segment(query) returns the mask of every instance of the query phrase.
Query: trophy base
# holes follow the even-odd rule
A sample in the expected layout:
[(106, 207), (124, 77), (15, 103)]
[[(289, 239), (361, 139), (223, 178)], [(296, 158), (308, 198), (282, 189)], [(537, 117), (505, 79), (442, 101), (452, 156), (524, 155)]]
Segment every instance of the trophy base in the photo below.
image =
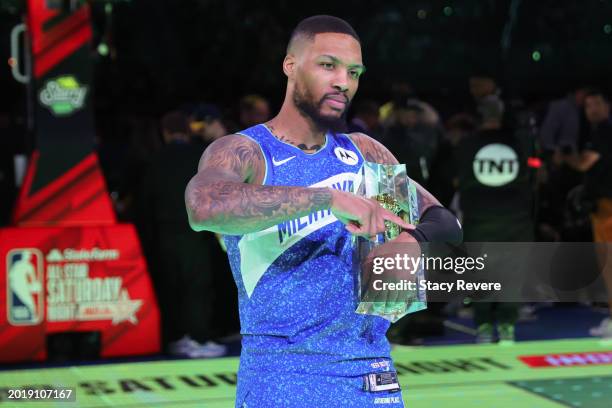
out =
[(356, 313), (361, 314), (373, 315), (381, 317), (393, 323), (396, 322), (406, 315), (423, 310), (427, 308), (427, 303), (423, 301), (414, 301), (409, 303), (401, 302), (397, 302), (397, 304), (391, 304), (383, 302), (360, 302), (357, 307)]

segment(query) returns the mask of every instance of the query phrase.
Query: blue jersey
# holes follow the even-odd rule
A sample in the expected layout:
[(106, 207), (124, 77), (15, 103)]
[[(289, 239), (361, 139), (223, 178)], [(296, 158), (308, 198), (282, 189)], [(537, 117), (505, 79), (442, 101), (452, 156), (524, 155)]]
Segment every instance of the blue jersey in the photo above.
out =
[[(238, 236), (224, 236), (231, 267), (238, 290), (242, 338), (241, 369), (258, 369), (274, 367), (283, 371), (328, 373), (338, 375), (366, 373), (372, 371), (372, 359), (389, 359), (390, 348), (385, 336), (389, 323), (383, 318), (355, 313), (358, 300), (355, 295), (352, 267), (353, 238), (328, 208), (299, 218), (288, 220), (265, 230)], [(265, 125), (258, 125), (238, 133), (255, 141), (260, 147), (266, 162), (264, 185), (315, 187), (328, 187), (353, 192), (357, 188), (364, 159), (360, 151), (347, 135), (327, 133), (324, 147), (314, 154), (308, 154), (296, 147), (278, 140)]]

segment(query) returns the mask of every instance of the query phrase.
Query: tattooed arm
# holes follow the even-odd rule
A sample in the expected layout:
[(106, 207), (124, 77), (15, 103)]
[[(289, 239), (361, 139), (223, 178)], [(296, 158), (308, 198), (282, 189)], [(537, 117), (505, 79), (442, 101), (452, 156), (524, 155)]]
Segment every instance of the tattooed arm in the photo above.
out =
[(316, 188), (262, 185), (265, 173), (265, 162), (259, 146), (252, 140), (240, 135), (229, 135), (217, 140), (208, 147), (201, 158), (197, 173), (188, 184), (185, 194), (186, 206), (190, 224), (195, 231), (207, 230), (219, 233), (239, 235), (262, 230), (284, 221), (304, 216), (316, 211), (331, 208), (335, 216), (342, 222), (346, 224), (349, 231), (355, 234), (370, 236), (385, 230), (384, 220), (393, 221), (407, 228), (411, 226), (373, 201), (346, 192), (324, 188)]
[(186, 206), (190, 224), (195, 231), (206, 230), (226, 234), (241, 234), (261, 230), (286, 220), (306, 215), (314, 211), (330, 208), (332, 199), (332, 191), (326, 188), (310, 188), (261, 185), (265, 174), (265, 162), (259, 146), (253, 141), (241, 135), (229, 135), (219, 139), (210, 145), (203, 154), (198, 167), (198, 171), (187, 186), (185, 194)]
[[(357, 146), (364, 156), (366, 161), (382, 164), (398, 164), (399, 162), (387, 148), (379, 142), (372, 138), (362, 133), (352, 133), (349, 136)], [(421, 215), (429, 208), (432, 206), (441, 206), (440, 202), (435, 197), (419, 184), (413, 181), (417, 188), (419, 211)]]

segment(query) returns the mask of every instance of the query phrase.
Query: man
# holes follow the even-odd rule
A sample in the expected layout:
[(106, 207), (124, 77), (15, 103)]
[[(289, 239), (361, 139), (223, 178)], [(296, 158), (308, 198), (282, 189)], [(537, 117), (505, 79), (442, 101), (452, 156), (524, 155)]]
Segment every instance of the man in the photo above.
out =
[[(364, 134), (341, 134), (347, 109), (357, 90), (359, 78), (364, 71), (359, 38), (348, 22), (329, 16), (313, 16), (302, 21), (292, 33), (282, 68), (288, 80), (285, 99), (279, 113), (268, 122), (222, 138), (211, 145), (203, 154), (198, 171), (186, 189), (186, 205), (192, 227), (197, 230), (209, 230), (224, 234), (231, 265), (238, 289), (242, 334), (242, 351), (238, 379), (236, 407), (375, 407), (382, 403), (389, 407), (403, 407), (402, 399), (390, 356), (390, 348), (385, 335), (390, 323), (379, 317), (357, 314), (352, 271), (352, 234), (369, 237), (384, 231), (386, 219), (408, 230), (397, 238), (398, 242), (415, 242), (419, 240), (456, 240), (460, 233), (457, 220), (426, 191), (419, 187), (419, 201), (423, 220), (416, 229), (375, 202), (352, 193), (364, 160), (382, 163), (398, 163), (385, 147)], [(382, 392), (372, 381), (385, 381)]]
[[(595, 211), (591, 216), (594, 243), (612, 243), (612, 182), (610, 178), (612, 171), (612, 121), (610, 117), (610, 101), (601, 91), (593, 90), (585, 96), (585, 113), (590, 126), (590, 131), (581, 153), (577, 154), (564, 156), (564, 161), (573, 168), (585, 173), (585, 188), (588, 199), (596, 203)], [(597, 248), (600, 253), (600, 261), (602, 272), (608, 291), (609, 307), (612, 307), (612, 263), (608, 258), (606, 262), (605, 246), (601, 245)], [(608, 338), (612, 338), (612, 319), (606, 317), (599, 326), (590, 330), (592, 335)]]
[(225, 135), (227, 132), (221, 120), (221, 113), (215, 105), (206, 103), (200, 103), (196, 105), (186, 105), (182, 108), (188, 116), (190, 129), (192, 136), (192, 141), (198, 144), (207, 146), (215, 140)]
[(246, 128), (259, 124), (266, 121), (270, 118), (270, 110), (268, 101), (262, 96), (254, 94), (250, 94), (241, 98), (239, 109), (240, 107), (239, 117), (241, 125)]
[(144, 248), (148, 257), (161, 311), (162, 341), (165, 351), (172, 355), (192, 358), (219, 357), (225, 353), (226, 347), (211, 342), (212, 302), (214, 298), (213, 273), (209, 251), (213, 243), (210, 235), (197, 234), (189, 228), (188, 221), (183, 211), (183, 187), (188, 181), (198, 160), (199, 150), (190, 145), (189, 119), (179, 111), (165, 114), (161, 122), (164, 145), (151, 159), (137, 198), (137, 218)]
[(581, 87), (572, 92), (566, 97), (562, 99), (552, 101), (549, 106), (547, 113), (541, 127), (540, 140), (543, 149), (547, 151), (553, 151), (557, 149), (565, 149), (576, 150), (579, 141), (581, 118), (581, 111), (584, 105), (585, 97), (588, 91), (588, 88)]
[[(527, 164), (530, 153), (530, 140), (518, 131), (503, 128), (504, 103), (496, 94), (490, 94), (478, 100), (478, 110), (481, 121), (478, 131), (473, 135), (465, 137), (457, 147), (458, 190), (463, 218), (465, 240), (475, 242), (529, 242), (534, 240), (533, 206), (531, 172)], [(502, 343), (512, 342), (515, 338), (514, 328), (518, 315), (517, 305), (512, 303), (496, 303), (474, 302), (474, 318), (477, 328), (477, 343), (492, 343), (495, 339), (495, 329), (497, 329), (497, 338)]]
[(566, 198), (572, 189), (581, 184), (583, 176), (580, 172), (565, 163), (560, 163), (554, 160), (557, 151), (567, 154), (574, 152), (579, 148), (581, 138), (586, 132), (587, 125), (583, 110), (585, 96), (588, 91), (586, 87), (580, 87), (569, 93), (566, 97), (550, 102), (539, 133), (539, 140), (545, 163), (539, 201), (541, 218), (539, 229), (561, 240), (570, 241), (581, 240), (580, 231), (571, 229), (563, 222)]
[(392, 99), (381, 106), (379, 110), (379, 119), (384, 130), (397, 122), (397, 108), (409, 104), (418, 105), (420, 108), (419, 121), (426, 125), (435, 127), (440, 125), (440, 118), (438, 112), (428, 103), (421, 100), (410, 83), (403, 81), (392, 82), (391, 89)]
[(424, 123), (421, 118), (424, 111), (420, 104), (410, 103), (396, 106), (396, 120), (395, 124), (387, 128), (384, 134), (383, 141), (386, 145), (396, 156), (401, 162), (406, 163), (408, 176), (420, 184), (427, 185), (429, 178), (432, 164), (437, 154), (438, 148), (442, 139), (442, 135), (439, 128)]
[(377, 103), (372, 100), (362, 100), (354, 105), (354, 114), (348, 125), (348, 131), (352, 133), (355, 132), (367, 133), (368, 135), (377, 139), (379, 138), (379, 107)]
[(470, 76), (469, 81), (469, 91), (477, 105), (485, 98), (494, 95), (499, 95), (501, 92), (499, 88), (496, 81), (490, 73), (484, 72), (476, 73)]

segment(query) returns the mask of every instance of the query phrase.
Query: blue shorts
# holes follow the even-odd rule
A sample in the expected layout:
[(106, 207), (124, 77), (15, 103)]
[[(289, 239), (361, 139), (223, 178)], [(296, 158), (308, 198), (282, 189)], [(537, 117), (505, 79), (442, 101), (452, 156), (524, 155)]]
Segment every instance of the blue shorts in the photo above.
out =
[(321, 408), (325, 407), (342, 408), (404, 408), (401, 391), (364, 391), (364, 380), (362, 376), (351, 377), (259, 371), (245, 370), (240, 369), (238, 376), (236, 403), (235, 408)]

